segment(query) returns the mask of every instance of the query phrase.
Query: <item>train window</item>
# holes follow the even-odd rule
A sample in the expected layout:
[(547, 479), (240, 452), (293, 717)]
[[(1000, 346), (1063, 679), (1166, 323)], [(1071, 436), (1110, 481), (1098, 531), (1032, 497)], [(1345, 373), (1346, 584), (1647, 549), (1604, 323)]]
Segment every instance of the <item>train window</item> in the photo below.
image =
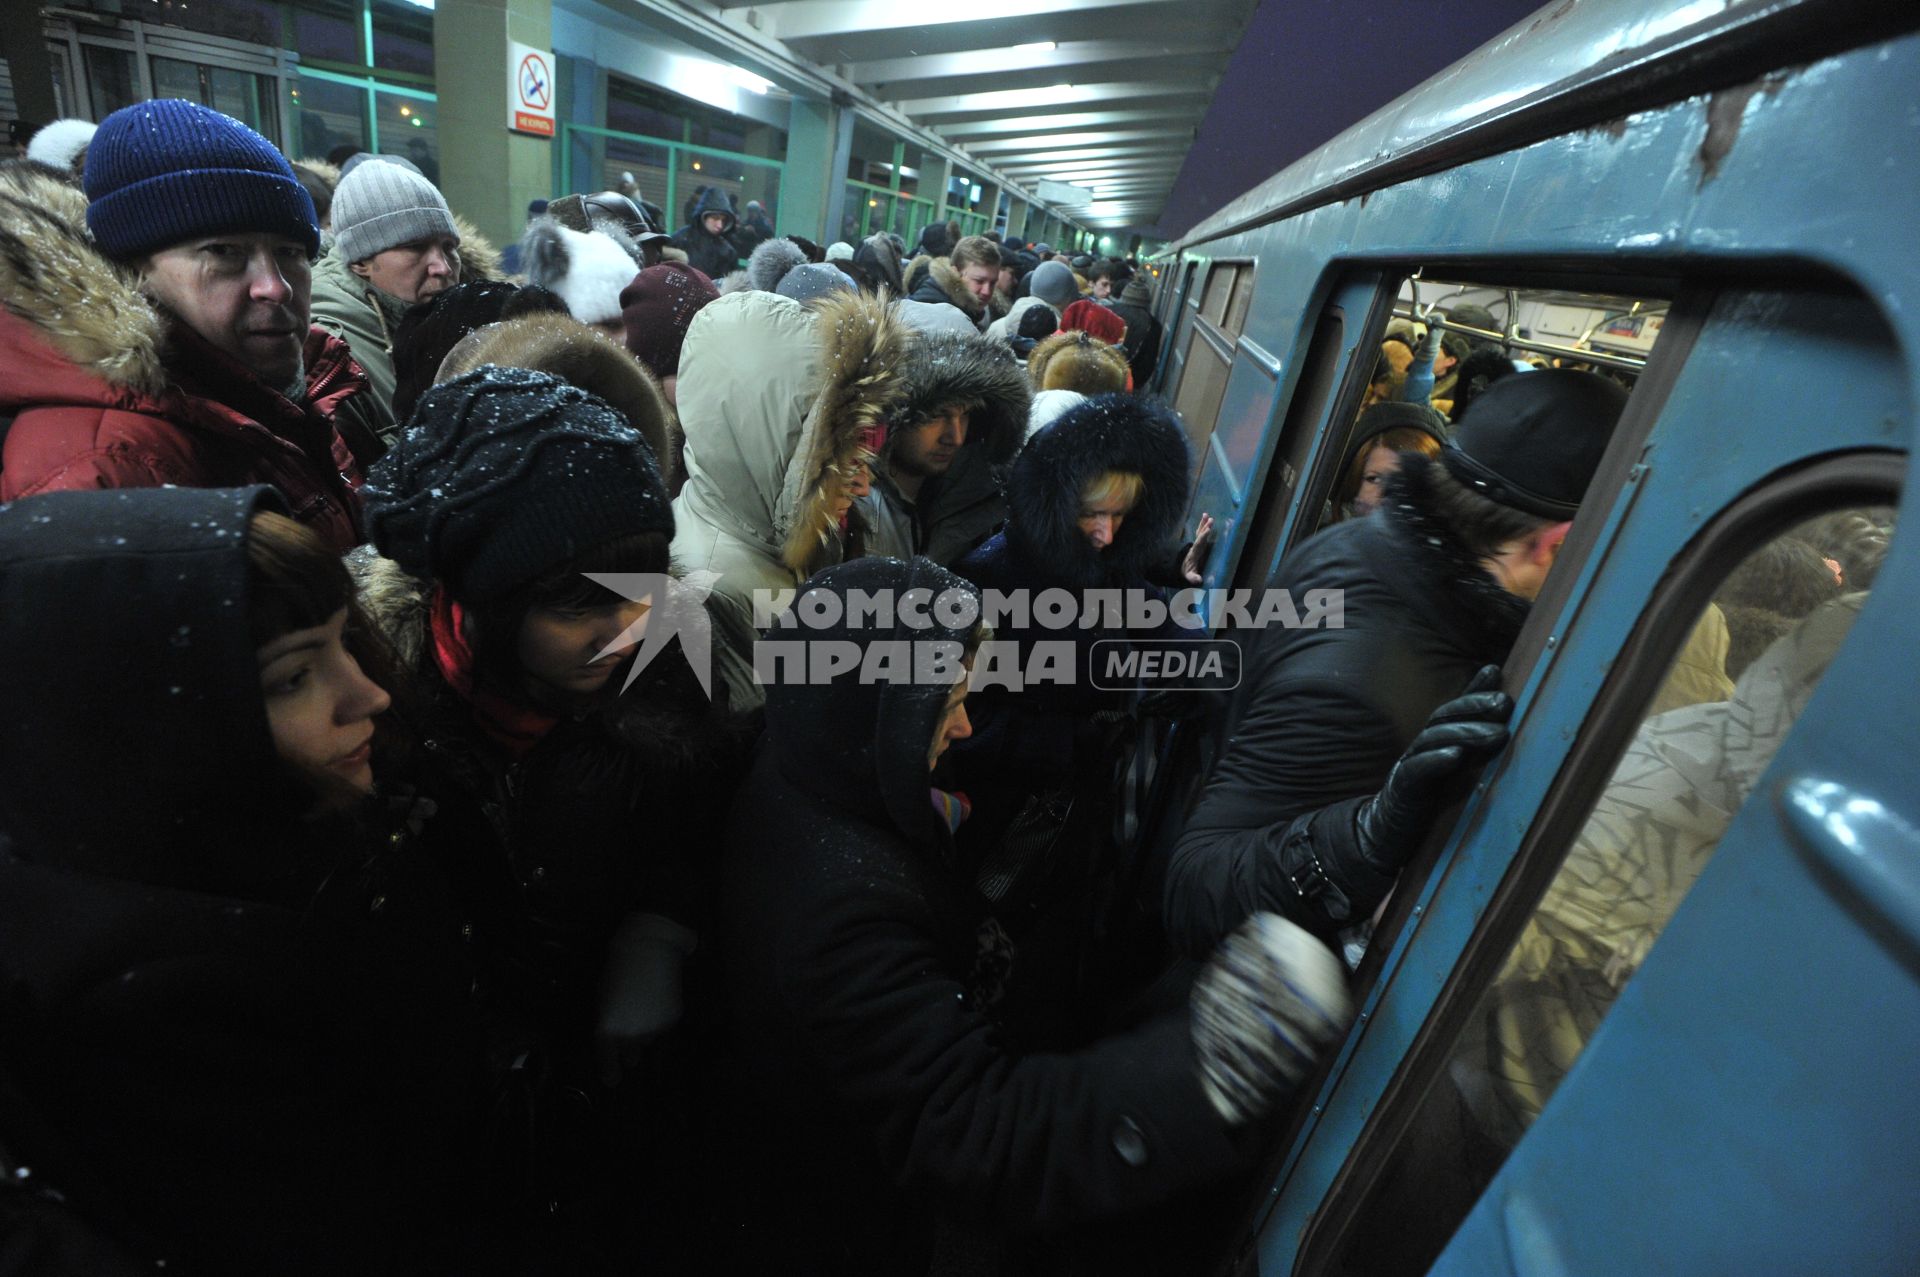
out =
[(1223, 348), (1218, 337), (1203, 324), (1192, 324), (1189, 328), (1183, 367), (1173, 405), (1185, 425), (1198, 455), (1210, 432), (1224, 396), (1231, 365), (1231, 348)]
[(1217, 327), (1223, 327), (1235, 279), (1240, 269), (1234, 264), (1220, 263), (1215, 265), (1208, 276), (1200, 310), (1202, 316)]
[(1629, 980), (1644, 962), (1830, 665), (1874, 582), (1894, 524), (1891, 506), (1846, 506), (1794, 524), (1747, 553), (1704, 599), (1694, 593), (1693, 621), (1625, 747), (1555, 865), (1529, 859), (1546, 884), (1530, 912), (1508, 913), (1520, 926), (1450, 1039), (1411, 1124), (1389, 1155), (1390, 1163), (1358, 1212), (1329, 1271), (1352, 1274), (1424, 1273), (1541, 1111)]
[[(1380, 478), (1398, 467), (1397, 457), (1409, 451), (1437, 452), (1439, 439), (1399, 416), (1391, 430), (1372, 429), (1392, 414), (1369, 415), (1378, 403), (1422, 402), (1440, 415), (1435, 424), (1444, 431), (1460, 418), (1473, 398), (1496, 380), (1542, 367), (1572, 367), (1597, 372), (1633, 388), (1664, 325), (1667, 301), (1565, 289), (1519, 288), (1428, 280), (1417, 272), (1403, 283), (1381, 342), (1357, 358), (1372, 361), (1350, 426), (1337, 453), (1328, 453), (1333, 465), (1322, 525), (1368, 512), (1376, 503)], [(1442, 330), (1442, 346), (1435, 352), (1431, 375), (1418, 355), (1430, 325)], [(1378, 441), (1363, 453), (1358, 445), (1369, 438)]]
[(1247, 313), (1249, 309), (1253, 290), (1254, 270), (1250, 264), (1242, 267), (1236, 272), (1232, 291), (1222, 326), (1224, 331), (1236, 338), (1243, 332)]

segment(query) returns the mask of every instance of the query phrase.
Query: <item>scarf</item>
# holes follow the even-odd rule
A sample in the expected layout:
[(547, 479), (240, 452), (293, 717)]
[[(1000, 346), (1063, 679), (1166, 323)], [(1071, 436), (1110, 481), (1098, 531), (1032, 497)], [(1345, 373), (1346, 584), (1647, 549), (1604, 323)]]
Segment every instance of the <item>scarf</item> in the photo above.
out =
[(475, 672), (475, 656), (464, 636), (464, 610), (442, 588), (435, 587), (432, 597), (430, 623), (433, 657), (438, 670), (451, 688), (472, 706), (475, 721), (485, 734), (517, 760), (531, 750), (560, 721), (557, 717), (519, 703), (477, 683)]
[(956, 791), (951, 792), (930, 786), (930, 797), (935, 811), (945, 824), (950, 834), (956, 832), (960, 826), (971, 814), (971, 801), (964, 793)]

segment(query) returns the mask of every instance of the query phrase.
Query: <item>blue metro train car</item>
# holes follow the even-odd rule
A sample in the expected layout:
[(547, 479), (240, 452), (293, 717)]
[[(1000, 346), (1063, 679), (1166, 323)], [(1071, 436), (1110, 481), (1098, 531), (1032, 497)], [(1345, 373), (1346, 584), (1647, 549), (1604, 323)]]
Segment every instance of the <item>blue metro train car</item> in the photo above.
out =
[(1208, 585), (1259, 588), (1285, 553), (1338, 513), (1350, 432), (1395, 321), (1429, 322), (1524, 361), (1586, 364), (1631, 386), (1626, 414), (1506, 672), (1518, 702), (1513, 742), (1416, 858), (1369, 936), (1355, 939), (1358, 1020), (1275, 1136), (1269, 1170), (1223, 1249), (1227, 1274), (1913, 1273), (1920, 1270), (1920, 809), (1920, 680), (1915, 677), (1920, 551), (1895, 531), (1920, 381), (1920, 5), (1817, 0), (1563, 0), (1219, 211), (1156, 258), (1165, 355), (1154, 385), (1187, 420), (1198, 468), (1189, 524), (1210, 511), (1220, 527)]

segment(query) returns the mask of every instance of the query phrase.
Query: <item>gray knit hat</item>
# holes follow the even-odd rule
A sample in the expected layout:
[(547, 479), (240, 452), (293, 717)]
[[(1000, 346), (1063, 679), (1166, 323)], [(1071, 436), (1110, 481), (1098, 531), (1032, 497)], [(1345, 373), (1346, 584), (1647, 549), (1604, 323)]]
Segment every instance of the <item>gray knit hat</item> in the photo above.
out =
[(340, 182), (334, 193), (330, 226), (339, 255), (347, 262), (360, 262), (391, 248), (431, 237), (448, 236), (458, 240), (451, 213), (441, 193), (425, 177), (377, 157), (357, 165)]
[[(1029, 289), (1030, 294), (1058, 310), (1079, 299), (1080, 294), (1071, 269), (1062, 263), (1049, 261), (1042, 263), (1032, 274)], [(335, 222), (336, 232), (340, 221), (336, 203)]]

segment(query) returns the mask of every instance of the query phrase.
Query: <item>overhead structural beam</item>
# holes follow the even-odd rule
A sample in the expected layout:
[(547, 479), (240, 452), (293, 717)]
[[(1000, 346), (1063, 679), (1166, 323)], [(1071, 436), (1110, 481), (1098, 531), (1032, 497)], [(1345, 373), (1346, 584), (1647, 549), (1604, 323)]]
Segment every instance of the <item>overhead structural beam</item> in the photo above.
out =
[(1125, 124), (1161, 123), (1171, 125), (1196, 125), (1205, 114), (1202, 110), (1189, 111), (1126, 110), (1034, 115), (947, 125), (935, 125), (935, 131), (943, 136), (961, 140), (976, 137), (1052, 133)]
[(1206, 83), (1163, 81), (1106, 82), (1090, 84), (1070, 84), (1065, 82), (1045, 88), (989, 91), (894, 101), (893, 105), (902, 112), (917, 119), (964, 111), (1013, 110), (1032, 108), (1066, 108), (1082, 103), (1189, 95), (1199, 91), (1211, 92), (1213, 84), (1210, 78)]
[(1062, 178), (1093, 174), (1104, 174), (1177, 172), (1183, 162), (1182, 157), (1166, 156), (1129, 160), (1089, 161), (1072, 164), (1038, 165), (1014, 168), (1009, 176), (1044, 177)]
[(1190, 143), (1180, 142), (1134, 147), (1111, 146), (1081, 150), (1054, 152), (1031, 158), (1012, 157), (1001, 160), (994, 166), (1010, 174), (1038, 169), (1052, 170), (1084, 161), (1106, 161), (1156, 158), (1179, 159), (1190, 150)]
[(1178, 55), (1230, 52), (1236, 45), (1232, 36), (1212, 32), (1188, 35), (1173, 35), (1155, 39), (1042, 42), (1029, 45), (874, 60), (849, 64), (845, 69), (849, 78), (864, 85), (887, 84), (960, 76), (983, 76), (1025, 70), (1054, 69), (1066, 74), (1076, 65), (1138, 60), (1152, 61)]
[(1061, 14), (1091, 14), (1106, 10), (1153, 5), (1157, 0), (971, 0), (966, 4), (935, 6), (898, 4), (893, 0), (782, 0), (755, 6), (766, 29), (782, 40), (809, 39), (870, 31), (939, 26)]
[(1019, 152), (1037, 159), (1055, 150), (1160, 138), (1191, 138), (1194, 130), (1190, 125), (1171, 128), (1156, 128), (1052, 134), (1041, 138), (989, 139), (968, 143), (966, 149), (976, 154)]

